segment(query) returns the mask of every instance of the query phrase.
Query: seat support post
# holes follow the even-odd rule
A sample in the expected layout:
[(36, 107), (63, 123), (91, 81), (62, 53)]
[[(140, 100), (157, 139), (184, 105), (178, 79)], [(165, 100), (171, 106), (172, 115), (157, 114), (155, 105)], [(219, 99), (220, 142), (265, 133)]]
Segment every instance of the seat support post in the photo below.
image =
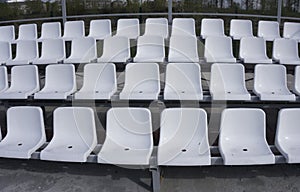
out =
[(152, 191), (155, 192), (159, 192), (160, 190), (160, 170), (159, 166), (154, 165), (156, 166), (150, 166), (150, 170), (152, 174)]

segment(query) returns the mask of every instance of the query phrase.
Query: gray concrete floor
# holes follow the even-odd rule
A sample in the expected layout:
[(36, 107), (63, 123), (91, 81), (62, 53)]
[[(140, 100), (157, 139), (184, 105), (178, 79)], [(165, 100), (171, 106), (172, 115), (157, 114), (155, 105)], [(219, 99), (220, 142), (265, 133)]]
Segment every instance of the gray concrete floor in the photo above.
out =
[(162, 172), (163, 177), (161, 187), (162, 191), (176, 191), (205, 192), (259, 192), (263, 191), (274, 192), (296, 192), (300, 191), (300, 166), (296, 165), (273, 165), (271, 166), (257, 166), (235, 167), (216, 166), (210, 167), (202, 167), (193, 168), (195, 167), (169, 168)]
[(142, 192), (151, 190), (151, 173), (147, 170), (140, 170), (120, 168), (116, 166), (93, 164), (65, 163), (40, 161), (36, 160), (22, 160), (0, 159), (0, 192), (58, 192), (62, 191), (71, 192), (94, 192), (98, 191), (109, 192), (116, 192), (120, 191), (129, 192), (137, 191)]
[[(22, 160), (0, 159), (0, 192), (18, 192), (22, 191), (27, 192), (55, 192), (62, 191), (91, 192), (95, 191), (112, 192), (142, 192), (151, 191), (151, 173), (147, 170), (127, 169), (110, 165), (67, 163), (49, 162), (34, 160)], [(239, 166), (235, 167), (225, 166), (195, 167), (163, 167), (161, 171), (161, 191), (166, 192), (179, 192), (183, 191), (194, 192), (257, 192), (263, 191), (278, 192), (296, 192), (300, 191), (300, 165), (273, 165), (269, 166), (249, 166), (243, 167)]]

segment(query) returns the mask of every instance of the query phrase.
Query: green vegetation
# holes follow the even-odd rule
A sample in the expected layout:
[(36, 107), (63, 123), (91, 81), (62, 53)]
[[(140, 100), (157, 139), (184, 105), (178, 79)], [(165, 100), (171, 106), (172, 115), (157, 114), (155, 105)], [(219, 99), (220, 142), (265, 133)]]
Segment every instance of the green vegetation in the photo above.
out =
[[(173, 0), (173, 12), (196, 12), (225, 13), (239, 13), (252, 14), (275, 15), (277, 14), (277, 0), (180, 0)], [(116, 13), (137, 13), (141, 12), (145, 13), (150, 12), (168, 12), (167, 4), (168, 4), (166, 0), (154, 0), (150, 1), (138, 0), (113, 0), (115, 1), (107, 0), (67, 0), (67, 15), (99, 14)], [(40, 0), (32, 0), (21, 3), (0, 3), (0, 20), (4, 21), (7, 20), (46, 17), (50, 17), (61, 16), (61, 2), (57, 1), (53, 3), (44, 3)], [(299, 17), (300, 5), (300, 0), (283, 0), (282, 16), (288, 16)]]

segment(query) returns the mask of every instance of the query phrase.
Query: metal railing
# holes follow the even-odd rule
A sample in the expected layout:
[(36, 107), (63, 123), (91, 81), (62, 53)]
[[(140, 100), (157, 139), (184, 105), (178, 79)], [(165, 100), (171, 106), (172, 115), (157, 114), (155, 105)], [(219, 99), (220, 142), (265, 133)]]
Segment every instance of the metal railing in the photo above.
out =
[(4, 21), (0, 21), (0, 24), (16, 23), (33, 22), (38, 21), (61, 20), (65, 22), (69, 19), (94, 18), (113, 17), (126, 17), (135, 16), (135, 17), (142, 16), (167, 16), (170, 25), (172, 22), (173, 16), (207, 16), (230, 17), (236, 17), (257, 18), (270, 19), (277, 20), (280, 24), (281, 20), (289, 20), (300, 21), (300, 17), (288, 17), (282, 16), (282, 1), (284, 0), (277, 0), (277, 15), (263, 15), (253, 14), (231, 13), (222, 13), (214, 12), (216, 13), (194, 12), (173, 12), (172, 7), (173, 5), (172, 0), (168, 0), (168, 12), (153, 13), (121, 13), (103, 14), (99, 14), (77, 15), (67, 15), (67, 13), (66, 0), (61, 0), (62, 12), (62, 16), (50, 17), (39, 18), (21, 19), (12, 20)]

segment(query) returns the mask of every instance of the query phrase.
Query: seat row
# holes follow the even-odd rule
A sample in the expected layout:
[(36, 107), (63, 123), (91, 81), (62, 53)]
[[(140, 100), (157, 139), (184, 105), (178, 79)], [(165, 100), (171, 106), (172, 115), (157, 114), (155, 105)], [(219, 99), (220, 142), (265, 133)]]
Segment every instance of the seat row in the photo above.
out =
[[(59, 107), (53, 111), (53, 137), (44, 149), (46, 142), (43, 113), (40, 107), (10, 107), (7, 112), (7, 134), (0, 143), (0, 157), (9, 158), (20, 158), (29, 159), (33, 153), (41, 149), (40, 160), (76, 162), (86, 162), (89, 155), (94, 151), (97, 144), (97, 138), (94, 111), (89, 107)], [(211, 165), (211, 155), (208, 140), (207, 115), (205, 109), (195, 108), (168, 108), (161, 113), (160, 134), (157, 157), (158, 165), (177, 166)], [(154, 147), (152, 132), (151, 111), (145, 108), (112, 108), (107, 112), (106, 129), (106, 138), (97, 156), (97, 163), (123, 165), (149, 165), (150, 158)], [(266, 116), (263, 110), (254, 108), (237, 108), (235, 109), (225, 109), (222, 114), (219, 138), (219, 149), (225, 165), (242, 165), (275, 164), (275, 158), (266, 140)], [(300, 163), (299, 140), (300, 131), (298, 130), (300, 109), (283, 109), (279, 112), (275, 146), (285, 158), (287, 163)]]
[[(229, 35), (235, 40), (239, 40), (245, 37), (254, 37), (253, 30), (253, 25), (251, 20), (237, 19), (232, 19), (230, 22), (230, 31)], [(267, 41), (273, 41), (276, 39), (281, 38), (280, 31), (280, 26), (279, 22), (275, 21), (264, 21), (262, 20), (258, 22), (258, 26), (257, 37), (260, 37)], [(225, 36), (224, 29), (224, 23), (223, 19), (202, 19), (201, 26), (202, 32), (201, 30), (201, 35), (204, 40), (209, 36)], [(282, 37), (292, 39), (299, 41), (300, 39), (300, 23), (294, 22), (285, 22), (283, 28), (283, 33)]]
[[(266, 63), (277, 63), (289, 65), (299, 65), (300, 61), (298, 47), (298, 42), (293, 39), (279, 38), (275, 39), (273, 44), (272, 59), (270, 59), (267, 55), (266, 41), (262, 38), (256, 37), (244, 37), (240, 39), (239, 53), (239, 57), (240, 61), (247, 64)], [(237, 60), (233, 55), (232, 39), (228, 37), (207, 37), (205, 43), (205, 50), (204, 55), (206, 62), (210, 63), (219, 62), (236, 62)]]
[[(46, 68), (45, 83), (44, 87), (40, 90), (38, 71), (38, 67), (34, 65), (20, 66), (13, 66), (11, 72), (11, 83), (8, 88), (7, 71), (5, 66), (0, 66), (0, 99), (25, 99), (34, 94), (34, 99), (67, 99), (68, 96), (74, 95), (74, 99), (110, 100), (112, 96), (116, 94), (117, 88), (116, 70), (114, 64), (110, 63), (102, 64), (95, 63), (85, 65), (83, 77), (83, 85), (79, 91), (77, 91), (75, 68), (73, 64), (55, 65), (48, 65)], [(270, 101), (296, 101), (295, 93), (300, 96), (300, 66), (295, 67), (295, 76), (293, 93), (288, 89), (287, 84), (286, 69), (283, 65), (269, 64), (259, 64), (255, 66), (254, 79), (254, 92), (261, 100)], [(196, 63), (171, 63), (167, 65), (165, 79), (165, 85), (163, 93), (164, 100), (203, 100), (203, 96), (200, 65)], [(157, 100), (161, 91), (159, 65), (155, 63), (130, 63), (126, 65), (125, 74), (125, 83), (123, 88), (119, 95), (119, 99), (124, 100)], [(210, 93), (213, 100), (234, 100), (247, 101), (251, 100), (251, 95), (246, 88), (245, 83), (245, 72), (243, 64), (212, 64), (211, 70), (210, 85)]]
[[(42, 42), (42, 47), (40, 57), (36, 40), (19, 40), (16, 46), (16, 56), (12, 59), (12, 51), (11, 44), (7, 42), (0, 42), (0, 63), (8, 65), (22, 65), (31, 63), (36, 64), (74, 63), (104, 62), (125, 63), (131, 60), (130, 42), (128, 38), (119, 36), (105, 38), (103, 46), (103, 54), (97, 59), (97, 46), (100, 46), (92, 37), (79, 38), (73, 39), (71, 45), (71, 52), (70, 56), (66, 57), (65, 44), (64, 40), (60, 39), (47, 39)], [(273, 61), (266, 55), (266, 41), (262, 38), (250, 37), (246, 37), (241, 39), (239, 55), (240, 60), (245, 63), (276, 63), (294, 65), (299, 65), (300, 61), (298, 47), (298, 43), (294, 40), (281, 38), (275, 39), (273, 47)], [(170, 41), (167, 62), (199, 62), (198, 46), (198, 42), (197, 38), (190, 36), (171, 36)], [(137, 52), (132, 62), (166, 62), (165, 46), (165, 42), (162, 37), (154, 36), (140, 36), (137, 41)], [(222, 62), (237, 62), (237, 60), (233, 55), (232, 39), (228, 37), (208, 37), (205, 42), (205, 47), (204, 56), (207, 63)]]
[[(222, 37), (226, 36), (225, 33), (224, 20), (219, 18), (214, 19), (208, 18), (204, 18), (201, 22), (201, 30), (200, 34), (202, 39), (213, 36)], [(229, 36), (235, 40), (239, 40), (245, 37), (254, 37), (253, 30), (253, 25), (251, 20), (237, 19), (230, 19), (230, 29)], [(262, 20), (258, 22), (258, 27), (257, 36), (262, 38), (266, 41), (273, 41), (276, 39), (281, 38), (280, 31), (280, 27), (279, 22), (275, 21), (264, 21)], [(179, 35), (189, 35), (196, 36), (195, 24), (195, 20), (191, 18), (174, 18), (172, 24), (172, 36)], [(300, 23), (294, 22), (285, 22), (284, 24), (282, 37), (292, 39), (299, 41), (300, 39)]]
[[(67, 21), (64, 25), (64, 33), (62, 37), (61, 22), (47, 22), (42, 24), (41, 31), (41, 35), (38, 39), (37, 24), (23, 24), (19, 26), (18, 35), (18, 39), (15, 41), (15, 30), (13, 25), (0, 27), (0, 41), (5, 41), (14, 42), (20, 40), (37, 40), (42, 41), (46, 39), (61, 38), (61, 37), (66, 40), (71, 40), (75, 38), (80, 38), (85, 36), (85, 26), (84, 21), (80, 20), (81, 21)], [(169, 38), (169, 28), (167, 18), (147, 18), (145, 24), (145, 31), (144, 35), (159, 36), (165, 38)], [(142, 34), (140, 34), (140, 24), (138, 18), (134, 18), (130, 19), (119, 19), (117, 23), (117, 28), (116, 35), (120, 36), (124, 36), (130, 39), (135, 39)], [(111, 21), (107, 19), (90, 20), (88, 37), (92, 37), (98, 40), (101, 40), (112, 35)], [(212, 19), (204, 18), (201, 22), (201, 36), (204, 40), (209, 36), (225, 36), (224, 29), (224, 23), (223, 19)], [(171, 36), (184, 35), (189, 35), (196, 36), (195, 21), (193, 18), (174, 18), (172, 22), (172, 31)], [(240, 39), (243, 37), (253, 37), (252, 21), (250, 20), (232, 19), (230, 23), (230, 35), (235, 39)], [(280, 33), (279, 23), (275, 21), (259, 21), (257, 35), (268, 41), (272, 41), (277, 38), (281, 38)], [(295, 39), (298, 41), (300, 40), (300, 35), (299, 31), (300, 27), (300, 23), (288, 22), (284, 23), (283, 37)]]
[[(59, 22), (46, 22), (42, 24), (41, 29), (41, 35), (42, 36), (38, 37), (37, 26), (36, 24), (20, 24), (18, 31), (18, 37), (19, 38), (15, 39), (15, 29), (13, 25), (9, 26), (4, 26), (0, 27), (0, 41), (7, 41), (11, 43), (14, 43), (20, 40), (32, 40), (43, 41), (47, 39), (57, 39), (61, 38), (67, 41), (73, 40), (75, 38), (81, 38), (85, 37), (85, 26), (84, 21), (80, 20), (78, 21), (69, 21), (65, 22), (64, 27), (64, 32), (62, 36), (61, 23)], [(99, 19), (97, 20), (91, 20), (89, 27), (89, 33), (86, 37), (91, 37), (97, 40), (101, 40), (112, 35), (111, 19)], [(118, 22), (116, 35), (126, 37), (130, 39), (136, 39), (140, 34), (140, 28), (138, 19), (119, 19)], [(151, 33), (153, 35), (161, 35), (167, 38), (168, 36), (168, 22), (166, 18), (149, 18), (146, 22), (146, 30), (145, 34)], [(164, 31), (158, 30), (157, 32), (157, 28), (162, 28)]]

